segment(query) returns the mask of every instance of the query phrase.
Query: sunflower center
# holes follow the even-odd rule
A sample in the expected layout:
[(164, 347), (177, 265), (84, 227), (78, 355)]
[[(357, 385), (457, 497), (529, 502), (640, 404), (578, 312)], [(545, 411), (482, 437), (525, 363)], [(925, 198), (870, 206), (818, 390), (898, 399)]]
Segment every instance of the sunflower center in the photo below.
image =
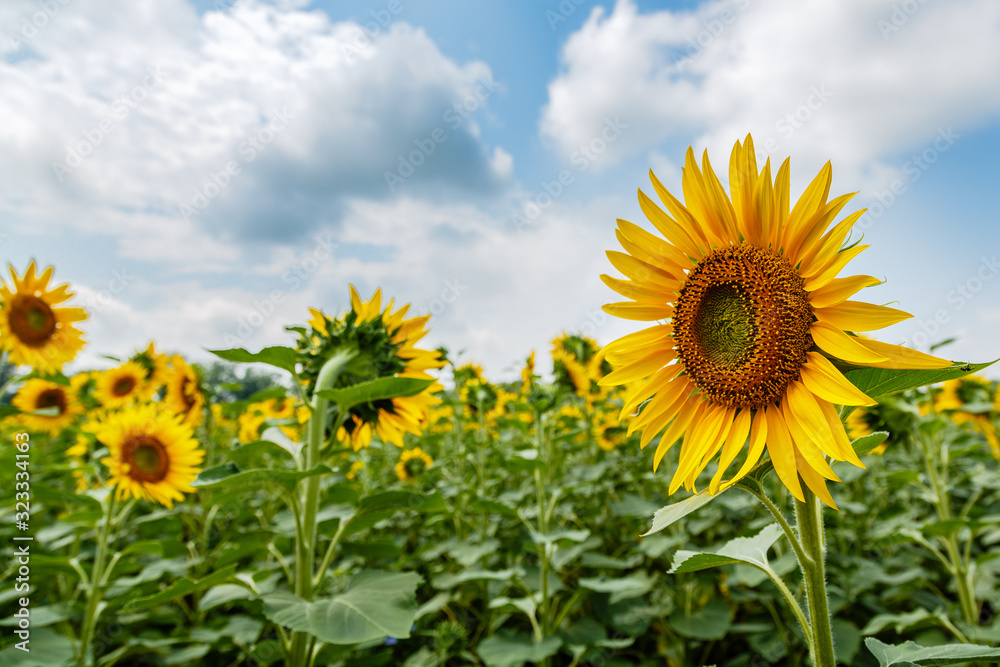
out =
[(758, 408), (778, 402), (789, 384), (799, 378), (799, 371), (813, 342), (808, 330), (813, 318), (803, 280), (781, 256), (768, 250), (744, 244), (714, 250), (707, 255), (689, 275), (679, 295), (673, 319), (677, 351), (692, 381), (710, 399), (729, 407)]
[(695, 338), (700, 342), (704, 354), (711, 363), (726, 368), (738, 366), (752, 349), (753, 335), (752, 311), (746, 293), (736, 284), (724, 284), (712, 284), (705, 290), (701, 306), (695, 316), (693, 327)]
[(426, 463), (422, 458), (417, 457), (409, 459), (405, 462), (404, 467), (409, 477), (419, 477), (426, 469)]
[(165, 447), (157, 438), (145, 435), (131, 437), (125, 441), (122, 447), (122, 462), (128, 465), (127, 473), (132, 479), (142, 482), (159, 482), (166, 477), (169, 466), (169, 458)]
[(136, 379), (132, 377), (123, 377), (117, 380), (116, 380), (112, 388), (113, 393), (118, 397), (122, 397), (127, 395), (132, 391), (136, 384)]
[(36, 296), (28, 294), (16, 295), (13, 301), (9, 318), (9, 323), (11, 330), (23, 344), (33, 347), (39, 347), (46, 343), (55, 332), (57, 323), (54, 312), (46, 302)]
[(36, 409), (42, 409), (46, 408), (57, 407), (61, 416), (66, 410), (66, 396), (64, 390), (54, 388), (45, 390), (39, 394), (36, 400)]

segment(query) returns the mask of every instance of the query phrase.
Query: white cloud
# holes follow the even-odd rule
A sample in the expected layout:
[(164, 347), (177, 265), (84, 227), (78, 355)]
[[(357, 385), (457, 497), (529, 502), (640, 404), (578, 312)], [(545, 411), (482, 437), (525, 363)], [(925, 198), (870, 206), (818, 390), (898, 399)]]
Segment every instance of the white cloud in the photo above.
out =
[[(60, 4), (57, 0), (44, 20), (35, 16), (46, 3), (17, 2), (0, 9), (0, 26), (13, 26), (1, 44), (7, 58), (0, 62), (0, 113), (6, 121), (0, 127), (0, 194), (5, 215), (40, 233), (67, 227), (119, 237), (127, 257), (179, 261), (203, 271), (208, 264), (234, 262), (233, 242), (288, 243), (338, 221), (345, 196), (384, 198), (391, 194), (385, 173), (401, 170), (401, 159), (415, 166), (397, 189), (416, 195), (439, 191), (480, 195), (496, 192), (510, 176), (513, 159), (499, 147), (487, 147), (477, 136), (475, 114), (496, 90), (490, 70), (482, 61), (458, 64), (443, 55), (422, 30), (408, 26), (404, 10), (389, 25), (368, 31), (353, 22), (333, 22), (322, 12), (299, 11), (243, 0), (226, 11), (211, 11), (199, 16), (189, 4), (143, 0), (123, 4), (106, 0)], [(462, 115), (447, 116), (454, 104), (464, 105)]]
[(861, 176), (880, 183), (897, 171), (875, 162), (881, 157), (927, 145), (941, 128), (967, 126), (998, 116), (1000, 98), (1000, 5), (989, 0), (966, 0), (944, 3), (849, 0), (833, 3), (820, 2), (728, 0), (706, 3), (691, 11), (669, 10), (641, 14), (632, 0), (619, 0), (610, 16), (597, 7), (582, 28), (568, 39), (562, 52), (563, 72), (549, 85), (549, 101), (542, 114), (541, 130), (566, 156), (596, 135), (608, 117), (619, 115), (632, 127), (613, 148), (620, 159), (639, 154), (667, 140), (709, 148), (717, 163), (724, 165), (734, 141), (753, 131), (757, 149), (781, 158), (792, 153), (809, 172), (830, 157), (851, 183)]

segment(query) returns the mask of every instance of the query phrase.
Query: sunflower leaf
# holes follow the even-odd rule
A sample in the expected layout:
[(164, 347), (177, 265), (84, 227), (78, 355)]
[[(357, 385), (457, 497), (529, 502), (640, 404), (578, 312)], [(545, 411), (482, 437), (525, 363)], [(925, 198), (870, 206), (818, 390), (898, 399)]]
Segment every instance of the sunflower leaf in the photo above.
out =
[(885, 431), (879, 431), (862, 437), (856, 440), (852, 443), (852, 447), (859, 456), (866, 455), (870, 453), (884, 442), (888, 438), (889, 433)]
[(285, 488), (289, 491), (294, 491), (296, 484), (302, 479), (331, 472), (330, 468), (324, 465), (320, 465), (307, 471), (289, 470), (255, 469), (241, 472), (235, 464), (228, 463), (223, 465), (203, 470), (191, 484), (195, 487), (221, 488), (236, 485), (243, 486), (261, 484), (277, 484)]
[(410, 572), (363, 571), (353, 577), (346, 593), (308, 603), (286, 591), (263, 596), (265, 616), (272, 621), (293, 630), (305, 632), (331, 644), (355, 644), (387, 637), (408, 638), (417, 611), (413, 600), (415, 589), (422, 580), (420, 575)]
[(706, 552), (676, 551), (670, 574), (688, 573), (729, 564), (747, 564), (765, 571), (770, 569), (767, 557), (767, 551), (783, 534), (781, 527), (775, 523), (767, 526), (752, 538), (737, 538), (730, 541), (713, 553)]
[(294, 349), (282, 346), (269, 346), (256, 353), (252, 353), (242, 348), (235, 348), (223, 350), (207, 350), (224, 360), (241, 363), (264, 363), (291, 372), (294, 376), (296, 372), (296, 354)]
[(953, 366), (941, 369), (913, 370), (885, 369), (853, 366), (844, 372), (845, 377), (860, 390), (870, 397), (875, 398), (970, 375), (990, 366), (998, 360), (977, 364), (956, 362)]
[(181, 578), (174, 581), (165, 589), (153, 595), (140, 598), (127, 602), (124, 609), (130, 612), (158, 605), (190, 594), (197, 591), (213, 587), (229, 581), (237, 571), (237, 564), (233, 563), (202, 578), (195, 581), (185, 578)]
[(649, 531), (640, 537), (645, 537), (658, 532), (710, 502), (716, 497), (708, 493), (700, 493), (677, 503), (663, 507), (655, 512), (652, 525)]
[(881, 667), (892, 667), (896, 665), (918, 665), (922, 666), (958, 664), (973, 661), (1000, 658), (1000, 648), (968, 644), (951, 644), (929, 647), (924, 647), (909, 641), (899, 645), (889, 645), (871, 637), (865, 640), (866, 646), (879, 661)]
[(320, 396), (337, 404), (343, 414), (356, 405), (395, 398), (417, 395), (436, 381), (432, 379), (408, 378), (404, 377), (383, 377), (342, 388), (318, 391)]

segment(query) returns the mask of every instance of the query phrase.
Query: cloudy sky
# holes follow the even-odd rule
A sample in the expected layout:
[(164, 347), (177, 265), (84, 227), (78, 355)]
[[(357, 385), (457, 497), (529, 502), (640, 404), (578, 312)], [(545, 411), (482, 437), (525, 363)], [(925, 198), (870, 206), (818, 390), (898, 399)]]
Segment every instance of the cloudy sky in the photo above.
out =
[(371, 1), (243, 0), (5, 0), (0, 7), (0, 241), (3, 257), (22, 272), (30, 259), (55, 267), (58, 282), (70, 282), (92, 318), (84, 326), (89, 344), (76, 367), (106, 366), (101, 354), (126, 355), (149, 342), (206, 361), (205, 348), (289, 344), (284, 326), (304, 322), (310, 305), (334, 313), (346, 307), (350, 282), (366, 297), (376, 288), (432, 317), (428, 346), (446, 345), (459, 359), (479, 361), (495, 379), (513, 378), (526, 355), (563, 330), (583, 331), (605, 342), (636, 327), (601, 314), (600, 305), (617, 298), (598, 280), (601, 272), (614, 273), (603, 251), (616, 248), (615, 218), (644, 223), (635, 189), (648, 190), (650, 167), (677, 193), (685, 149), (708, 150), (723, 181), (732, 143), (752, 131), (761, 160), (791, 157), (794, 198), (828, 158), (834, 163), (833, 194), (859, 191), (850, 208), (870, 208), (859, 227), (871, 247), (848, 267), (889, 280), (861, 295), (874, 303), (896, 303), (916, 317), (883, 332), (882, 339), (921, 348), (950, 337), (958, 339), (941, 352), (954, 359), (986, 360), (1000, 356), (1000, 222), (993, 198), (1000, 167), (1000, 5), (992, 0), (884, 1), (723, 0), (719, 2), (650, 2), (646, 0)]

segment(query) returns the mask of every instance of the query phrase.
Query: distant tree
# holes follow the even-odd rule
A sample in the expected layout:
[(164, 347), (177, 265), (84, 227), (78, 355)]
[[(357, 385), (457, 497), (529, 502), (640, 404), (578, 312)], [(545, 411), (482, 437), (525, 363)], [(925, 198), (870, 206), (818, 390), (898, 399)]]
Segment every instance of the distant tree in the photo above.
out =
[[(247, 399), (254, 394), (265, 389), (278, 386), (286, 386), (277, 374), (251, 367), (223, 361), (215, 361), (208, 365), (200, 365), (203, 385), (207, 393), (214, 398), (214, 402), (228, 402)], [(241, 374), (238, 369), (242, 370)]]

